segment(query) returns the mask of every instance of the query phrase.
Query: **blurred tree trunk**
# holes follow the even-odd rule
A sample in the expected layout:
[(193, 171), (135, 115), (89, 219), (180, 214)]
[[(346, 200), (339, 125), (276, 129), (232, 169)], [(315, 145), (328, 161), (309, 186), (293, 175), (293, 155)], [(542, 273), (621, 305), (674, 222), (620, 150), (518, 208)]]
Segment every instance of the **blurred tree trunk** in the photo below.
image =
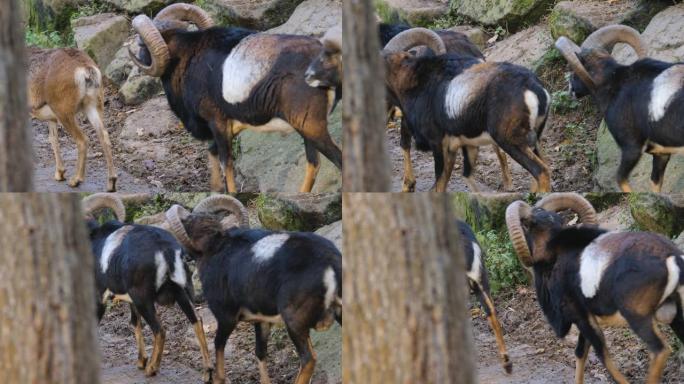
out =
[(99, 383), (99, 354), (96, 341), (95, 298), (93, 275), (93, 260), (77, 194), (0, 194), (0, 383), (63, 384)]
[(343, 335), (343, 382), (351, 384), (412, 383), (434, 384), (451, 383), (467, 384), (475, 382), (471, 328), (466, 305), (467, 295), (464, 261), (459, 236), (446, 194), (381, 194), (345, 193), (343, 200), (344, 262), (344, 299), (345, 331)]
[(357, 1), (343, 1), (343, 38), (344, 68), (343, 87), (344, 91), (343, 104), (344, 147), (343, 156), (343, 190), (347, 192), (386, 192), (390, 190), (390, 165), (385, 147), (386, 109), (384, 75), (380, 54), (380, 45), (372, 0), (359, 0)]
[(26, 79), (26, 62), (24, 50), (24, 34), (21, 28), (21, 8), (18, 0), (4, 0), (0, 6), (0, 191), (28, 191), (32, 189), (32, 161), (31, 134), (28, 122)]

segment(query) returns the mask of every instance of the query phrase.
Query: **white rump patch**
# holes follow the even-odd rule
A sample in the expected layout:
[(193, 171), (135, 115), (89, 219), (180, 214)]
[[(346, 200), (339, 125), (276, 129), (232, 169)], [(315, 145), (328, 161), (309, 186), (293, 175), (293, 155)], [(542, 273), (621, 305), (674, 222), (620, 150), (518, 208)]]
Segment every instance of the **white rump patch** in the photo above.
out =
[(445, 111), (448, 117), (453, 118), (459, 117), (470, 104), (481, 92), (486, 85), (488, 81), (489, 76), (487, 76), (489, 72), (485, 67), (484, 71), (480, 66), (488, 64), (477, 64), (467, 69), (463, 72), (452, 79), (449, 84), (445, 96)]
[(272, 62), (269, 57), (260, 57), (263, 50), (267, 50), (269, 48), (257, 49), (259, 46), (259, 38), (255, 39), (253, 35), (244, 39), (234, 48), (224, 61), (222, 69), (223, 76), (222, 83), (222, 94), (225, 101), (232, 104), (243, 102), (248, 98), (255, 85), (264, 78), (271, 68)]
[(476, 242), (472, 242), (473, 254), (474, 252), (472, 265), (470, 269), (466, 274), (468, 278), (480, 284), (480, 280), (481, 278), (480, 274), (481, 260), (481, 249)]
[(128, 232), (133, 229), (133, 226), (127, 225), (120, 228), (109, 235), (106, 239), (99, 260), (102, 273), (106, 273), (112, 255), (116, 249), (120, 246), (123, 239)]
[(538, 113), (539, 109), (539, 100), (535, 93), (529, 90), (524, 90), (524, 99), (529, 111), (530, 128), (534, 131), (536, 130)]
[(181, 250), (179, 249), (175, 251), (174, 262), (174, 271), (172, 277), (171, 275), (171, 280), (176, 283), (181, 287), (185, 287), (187, 280), (185, 269), (181, 257)]
[(612, 255), (609, 250), (602, 248), (601, 241), (615, 233), (611, 232), (599, 236), (587, 246), (581, 254), (579, 276), (583, 295), (587, 298), (591, 298), (595, 296), (599, 286), (603, 274), (607, 266), (612, 260)]
[(323, 283), (326, 288), (325, 299), (325, 303), (324, 308), (327, 309), (329, 308), (335, 298), (335, 296), (337, 285), (335, 277), (335, 273), (332, 267), (328, 267), (325, 271), (323, 277)]
[(167, 263), (162, 252), (158, 250), (155, 254), (156, 275), (155, 286), (157, 290), (162, 286), (165, 281), (169, 268)]
[(680, 269), (676, 262), (676, 255), (671, 255), (666, 260), (666, 264), (668, 275), (667, 283), (664, 290), (663, 295), (658, 303), (663, 303), (665, 299), (673, 293), (677, 287), (680, 279)]
[(253, 245), (251, 249), (254, 254), (255, 261), (259, 263), (267, 261), (277, 252), (290, 237), (288, 234), (283, 233), (277, 234), (269, 235), (259, 240)]
[(684, 84), (684, 65), (674, 65), (661, 73), (654, 79), (652, 87), (649, 108), (649, 116), (651, 121), (657, 121), (664, 117), (665, 113), (675, 94), (680, 90)]

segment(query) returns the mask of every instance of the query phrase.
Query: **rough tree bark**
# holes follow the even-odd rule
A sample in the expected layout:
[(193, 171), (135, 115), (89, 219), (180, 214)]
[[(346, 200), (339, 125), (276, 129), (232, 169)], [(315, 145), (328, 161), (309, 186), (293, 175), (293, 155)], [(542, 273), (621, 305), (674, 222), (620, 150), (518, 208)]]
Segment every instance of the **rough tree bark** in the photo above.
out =
[(28, 123), (28, 118), (26, 84), (26, 62), (24, 48), (24, 36), (21, 26), (21, 8), (18, 0), (5, 0), (0, 3), (0, 192), (5, 191), (19, 192), (32, 190), (32, 150), (30, 142), (30, 129)]
[(467, 288), (459, 235), (445, 194), (379, 194), (345, 193), (343, 200), (344, 259), (343, 274), (345, 329), (343, 336), (343, 382), (351, 384), (397, 383), (402, 384), (419, 383), (430, 384), (453, 383), (466, 384), (474, 382), (474, 367), (471, 329), (466, 308)]
[(93, 261), (77, 194), (0, 194), (0, 383), (50, 383), (99, 383), (99, 354), (96, 341), (95, 298), (93, 275)]
[(384, 78), (380, 55), (380, 43), (378, 38), (377, 23), (374, 17), (374, 9), (371, 0), (352, 0), (343, 2), (343, 32), (344, 72), (343, 83), (344, 92), (343, 103), (344, 150), (343, 157), (343, 190), (347, 192), (386, 192), (390, 190), (389, 162), (385, 148), (385, 120), (386, 110)]

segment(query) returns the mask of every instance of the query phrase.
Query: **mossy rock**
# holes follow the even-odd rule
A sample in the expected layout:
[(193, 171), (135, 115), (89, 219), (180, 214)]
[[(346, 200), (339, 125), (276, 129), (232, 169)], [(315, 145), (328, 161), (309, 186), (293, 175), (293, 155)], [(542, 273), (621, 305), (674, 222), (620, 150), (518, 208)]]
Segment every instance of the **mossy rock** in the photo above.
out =
[(451, 12), (459, 16), (465, 17), (474, 21), (480, 24), (492, 26), (497, 25), (505, 26), (511, 30), (516, 30), (526, 25), (530, 25), (536, 22), (549, 11), (550, 6), (554, 3), (554, 0), (452, 0), (450, 3)]
[(667, 196), (653, 193), (633, 193), (628, 195), (628, 199), (630, 212), (636, 223), (637, 227), (641, 230), (660, 233), (670, 237), (676, 236), (684, 227), (684, 218), (681, 217), (681, 208), (677, 208)]
[(616, 192), (600, 193), (602, 192), (591, 192), (583, 195), (592, 205), (598, 213), (612, 206), (619, 204), (625, 196), (625, 194)]
[(447, 1), (435, 0), (418, 1), (412, 0), (375, 0), (374, 5), (377, 13), (383, 22), (393, 24), (407, 24), (416, 27), (434, 27), (435, 20), (441, 20), (448, 16), (449, 9)]
[(195, 3), (206, 10), (217, 25), (226, 25), (239, 26), (259, 30), (264, 30), (272, 28), (285, 23), (297, 7), (303, 0), (250, 0), (246, 1), (228, 0), (200, 0)]
[(456, 217), (467, 222), (476, 232), (492, 230), (497, 230), (505, 228), (505, 212), (507, 207), (514, 201), (523, 199), (525, 195), (518, 193), (476, 194), (475, 193), (455, 193), (453, 199), (453, 206)]
[(563, 3), (559, 3), (552, 12), (549, 17), (549, 29), (554, 40), (555, 40), (562, 36), (566, 36), (571, 40), (578, 43), (584, 41), (588, 35), (594, 31), (595, 27), (586, 19), (578, 15), (567, 8), (561, 6)]
[(263, 227), (274, 230), (301, 231), (311, 231), (341, 219), (341, 195), (337, 193), (330, 193), (326, 194), (271, 195), (260, 195), (255, 201), (258, 217)]

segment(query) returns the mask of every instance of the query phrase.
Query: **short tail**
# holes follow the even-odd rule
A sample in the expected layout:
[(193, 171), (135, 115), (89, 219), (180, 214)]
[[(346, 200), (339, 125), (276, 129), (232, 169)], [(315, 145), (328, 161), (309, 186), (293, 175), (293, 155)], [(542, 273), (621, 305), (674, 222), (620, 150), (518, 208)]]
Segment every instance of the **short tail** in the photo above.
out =
[(82, 97), (87, 95), (92, 96), (96, 96), (101, 88), (102, 82), (102, 78), (100, 70), (96, 67), (92, 66), (86, 66), (82, 67), (78, 67), (75, 72), (75, 81)]

